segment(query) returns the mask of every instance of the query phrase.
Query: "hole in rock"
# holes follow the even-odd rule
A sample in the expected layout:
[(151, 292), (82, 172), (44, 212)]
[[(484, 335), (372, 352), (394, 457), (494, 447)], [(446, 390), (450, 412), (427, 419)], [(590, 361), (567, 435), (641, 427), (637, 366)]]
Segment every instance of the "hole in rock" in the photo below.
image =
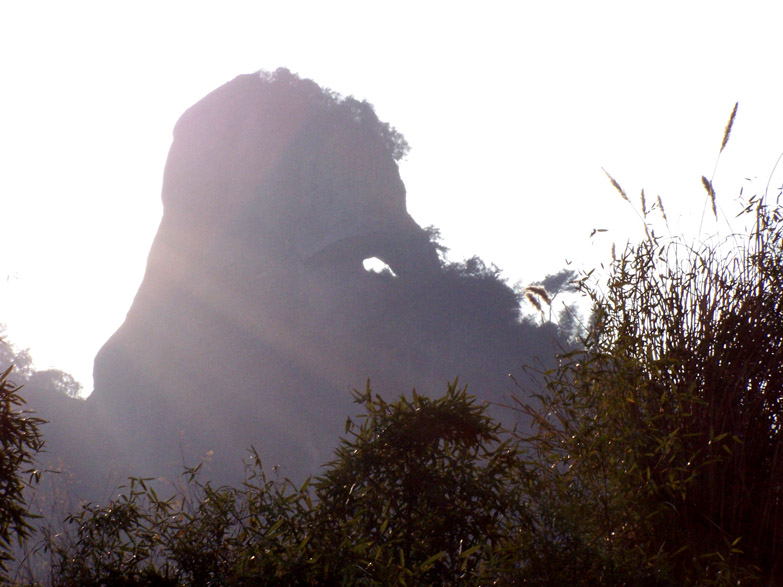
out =
[(364, 268), (367, 272), (383, 274), (394, 276), (397, 276), (389, 265), (377, 257), (372, 257), (363, 260), (363, 264)]

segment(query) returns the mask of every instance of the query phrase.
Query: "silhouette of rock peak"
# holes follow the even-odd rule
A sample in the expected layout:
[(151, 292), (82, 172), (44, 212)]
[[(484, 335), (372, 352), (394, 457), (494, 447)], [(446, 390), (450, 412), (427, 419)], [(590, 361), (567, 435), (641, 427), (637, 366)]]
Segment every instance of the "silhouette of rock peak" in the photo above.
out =
[(193, 241), (193, 233), (219, 239), (221, 232), (262, 232), (271, 246), (297, 255), (305, 261), (348, 238), (352, 244), (331, 249), (330, 258), (338, 251), (357, 256), (379, 256), (400, 272), (438, 269), (436, 253), (423, 233), (406, 211), (405, 191), (394, 157), (405, 141), (389, 126), (379, 122), (370, 105), (323, 90), (309, 80), (301, 80), (284, 69), (271, 74), (242, 75), (218, 89), (189, 109), (177, 123), (164, 177), (164, 220), (176, 228), (180, 248), (201, 252), (212, 240)]
[[(79, 473), (96, 487), (95, 473), (110, 464), (121, 473), (173, 476), (205, 455), (212, 455), (210, 474), (215, 482), (237, 482), (245, 449), (254, 446), (268, 465), (282, 464), (287, 474), (305, 476), (329, 460), (347, 416), (354, 413), (349, 388), (362, 388), (369, 377), (375, 390), (393, 396), (415, 388), (424, 393), (443, 393), (447, 382), (458, 376), (486, 399), (502, 399), (510, 370), (531, 358), (542, 330), (518, 321), (517, 295), (494, 274), (442, 267), (434, 244), (407, 212), (405, 189), (396, 164), (408, 149), (401, 135), (377, 118), (370, 104), (343, 97), (281, 69), (271, 74), (243, 75), (220, 87), (188, 110), (177, 123), (162, 183), (163, 217), (149, 255), (146, 273), (125, 321), (95, 357), (95, 390), (86, 403), (85, 419), (94, 422), (91, 459)], [(377, 256), (389, 265), (395, 275), (366, 272), (361, 260)], [(61, 447), (77, 443), (64, 432)]]

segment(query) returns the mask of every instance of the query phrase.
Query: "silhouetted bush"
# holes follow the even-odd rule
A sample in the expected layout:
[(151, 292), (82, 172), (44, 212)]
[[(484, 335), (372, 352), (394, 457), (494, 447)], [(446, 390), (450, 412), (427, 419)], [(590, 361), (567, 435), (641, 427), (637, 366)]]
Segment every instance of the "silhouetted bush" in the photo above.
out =
[(335, 459), (315, 485), (320, 508), (316, 526), (328, 565), (337, 564), (326, 576), (327, 582), (389, 584), (473, 584), (480, 577), (492, 576), (495, 556), (506, 546), (509, 537), (524, 526), (527, 519), (525, 501), (518, 491), (523, 471), (517, 447), (508, 440), (501, 442), (502, 428), (485, 414), (485, 407), (479, 405), (454, 383), (443, 397), (434, 400), (414, 393), (389, 404), (369, 390), (355, 398), (366, 408), (360, 426), (348, 421), (349, 438), (342, 440)]
[(518, 491), (521, 469), (517, 450), (509, 441), (500, 442), (500, 427), (455, 382), (441, 399), (429, 399), (416, 394), (388, 403), (368, 389), (355, 397), (365, 410), (358, 425), (348, 420), (345, 437), (323, 476), (298, 488), (287, 480), (268, 480), (255, 456), (244, 486), (215, 488), (199, 480), (199, 468), (186, 470), (183, 487), (176, 496), (160, 499), (149, 479), (132, 479), (119, 497), (105, 506), (86, 505), (67, 518), (64, 531), (48, 531), (45, 542), (53, 560), (51, 582), (55, 585), (140, 585), (149, 583), (179, 585), (399, 584), (473, 584), (477, 577), (490, 576), (506, 555), (509, 539), (525, 524), (525, 503)]
[(13, 367), (8, 367), (0, 376), (0, 580), (8, 580), (9, 563), (13, 561), (15, 548), (30, 536), (32, 530), (31, 521), (32, 516), (28, 511), (24, 491), (32, 483), (37, 482), (40, 474), (34, 467), (34, 457), (44, 446), (38, 427), (44, 422), (23, 409), (24, 401), (18, 393), (19, 387), (9, 379)]
[(603, 290), (585, 278), (579, 286), (593, 302), (592, 324), (581, 349), (563, 355), (557, 368), (542, 375), (546, 390), (534, 402), (520, 400), (523, 411), (536, 420), (533, 433), (523, 441), (533, 450), (538, 479), (537, 505), (543, 538), (533, 545), (542, 576), (558, 576), (563, 583), (588, 578), (588, 584), (665, 584), (732, 585), (762, 579), (770, 584), (783, 584), (783, 428), (783, 225), (780, 206), (769, 208), (762, 199), (752, 199), (745, 210), (754, 225), (749, 234), (736, 236), (724, 243), (692, 245), (681, 239), (662, 240), (648, 232), (649, 239), (627, 250), (614, 262)]

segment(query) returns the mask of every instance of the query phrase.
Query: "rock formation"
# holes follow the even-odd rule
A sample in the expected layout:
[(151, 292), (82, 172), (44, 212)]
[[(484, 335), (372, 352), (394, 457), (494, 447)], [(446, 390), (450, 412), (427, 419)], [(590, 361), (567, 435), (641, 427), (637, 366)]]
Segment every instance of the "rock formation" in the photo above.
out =
[[(252, 444), (268, 467), (278, 465), (293, 478), (316, 472), (330, 457), (347, 416), (354, 413), (349, 390), (371, 380), (373, 388), (389, 398), (415, 388), (422, 393), (441, 394), (456, 376), (481, 398), (500, 401), (508, 390), (507, 374), (537, 355), (551, 356), (552, 330), (519, 321), (518, 301), (512, 290), (479, 263), (445, 265), (428, 235), (407, 213), (405, 189), (396, 164), (408, 147), (396, 130), (378, 120), (369, 104), (338, 96), (282, 69), (272, 74), (241, 75), (188, 109), (176, 125), (163, 180), (163, 217), (148, 259), (147, 271), (125, 322), (95, 357), (95, 390), (86, 403), (86, 419), (98, 423), (84, 470), (113, 464), (118, 471), (171, 476), (207, 457), (207, 468), (218, 482), (235, 482), (241, 475), (241, 459)], [(361, 262), (372, 256), (383, 260), (394, 273), (367, 272)]]

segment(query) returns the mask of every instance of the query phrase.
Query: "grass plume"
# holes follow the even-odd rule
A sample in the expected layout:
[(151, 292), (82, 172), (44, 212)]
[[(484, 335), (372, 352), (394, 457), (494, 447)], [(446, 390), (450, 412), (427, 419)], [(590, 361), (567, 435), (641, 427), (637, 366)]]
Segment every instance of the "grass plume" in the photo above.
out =
[(542, 286), (532, 285), (525, 288), (525, 292), (531, 292), (535, 294), (544, 300), (547, 304), (551, 304), (551, 300), (546, 289)]
[(719, 154), (722, 153), (728, 142), (730, 135), (736, 116), (738, 108), (738, 102), (736, 102), (733, 109), (728, 122), (725, 129)]
[(541, 313), (543, 314), (543, 310), (539, 301), (536, 296), (531, 293), (528, 290), (525, 294), (526, 299)]
[(658, 194), (657, 198), (657, 202), (663, 218), (667, 226), (668, 226), (668, 219), (665, 212), (664, 206), (663, 206), (661, 197)]
[[(723, 151), (727, 145), (736, 117), (738, 109), (738, 102), (735, 103), (729, 119), (725, 128), (721, 146), (715, 164), (711, 178), (708, 180), (705, 175), (702, 178), (702, 183), (709, 194), (713, 212), (715, 218), (717, 221), (717, 209), (716, 196), (712, 181), (715, 177), (718, 165)], [(706, 210), (706, 201), (705, 203), (699, 228), (699, 234), (701, 234)], [(732, 230), (730, 224), (728, 229)]]
[(704, 176), (702, 176), (702, 183), (709, 195), (711, 200), (712, 208), (714, 215), (717, 221), (716, 196), (714, 188), (711, 181)]
[(626, 201), (630, 201), (626, 193), (616, 180), (602, 167), (602, 169), (612, 184), (615, 188)]

